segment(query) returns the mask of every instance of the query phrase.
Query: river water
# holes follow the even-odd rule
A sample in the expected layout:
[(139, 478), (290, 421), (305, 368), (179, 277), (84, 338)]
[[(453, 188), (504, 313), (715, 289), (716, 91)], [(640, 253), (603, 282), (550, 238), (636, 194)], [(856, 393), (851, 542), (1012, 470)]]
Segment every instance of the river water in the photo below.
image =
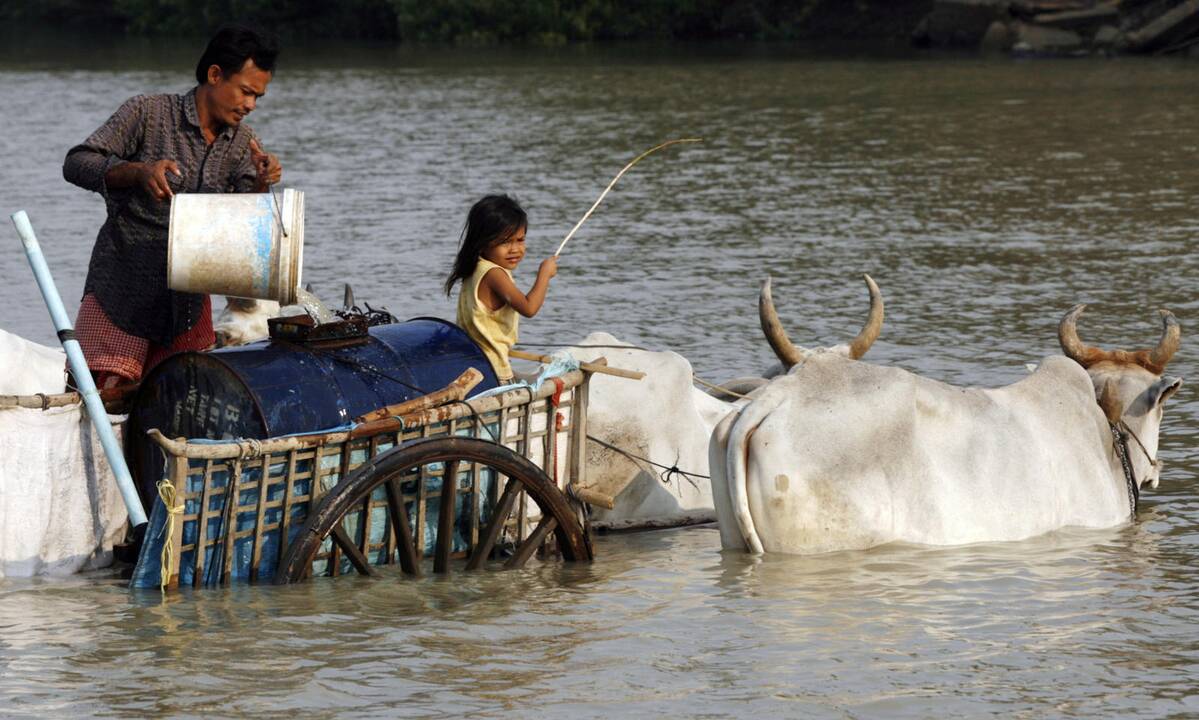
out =
[[(1160, 334), (1155, 308), (1171, 307), (1183, 324), (1183, 345), (1169, 372), (1194, 379), (1197, 251), (1199, 64), (1161, 60), (1042, 62), (916, 57), (818, 57), (768, 47), (459, 51), (367, 49), (292, 51), (250, 122), (284, 163), (285, 184), (307, 192), (305, 278), (329, 302), (351, 281), (359, 298), (402, 316), (454, 314), (440, 288), (469, 204), (487, 192), (514, 192), (530, 212), (530, 257), (517, 273), (524, 283), (625, 162), (665, 138), (703, 136), (702, 145), (669, 147), (628, 174), (568, 246), (544, 311), (521, 327), (528, 345), (571, 342), (598, 328), (645, 346), (677, 350), (710, 380), (758, 371), (771, 360), (756, 324), (756, 287), (768, 272), (792, 339), (807, 345), (829, 345), (855, 334), (867, 307), (861, 272), (878, 280), (887, 302), (887, 326), (867, 358), (958, 384), (996, 386), (1019, 379), (1025, 364), (1056, 351), (1056, 322), (1076, 301), (1093, 304), (1079, 325), (1083, 339), (1107, 347), (1151, 346)], [(0, 580), (0, 691), (5, 715), (363, 716), (478, 717), (896, 717), (1199, 716), (1199, 439), (1199, 406), (1186, 385), (1171, 401), (1163, 428), (1161, 488), (1144, 494), (1137, 523), (1104, 531), (1065, 531), (1018, 543), (942, 548), (897, 546), (808, 558), (722, 554), (712, 527), (599, 537), (595, 564), (412, 580), (342, 578), (289, 587), (133, 595), (111, 576)], [(61, 180), (61, 157), (133, 93), (186, 90), (196, 47), (129, 44), (38, 53), (11, 46), (0, 54), (0, 210), (27, 209), (73, 313), (103, 204)], [(49, 344), (54, 337), (13, 231), (0, 259), (3, 329)]]

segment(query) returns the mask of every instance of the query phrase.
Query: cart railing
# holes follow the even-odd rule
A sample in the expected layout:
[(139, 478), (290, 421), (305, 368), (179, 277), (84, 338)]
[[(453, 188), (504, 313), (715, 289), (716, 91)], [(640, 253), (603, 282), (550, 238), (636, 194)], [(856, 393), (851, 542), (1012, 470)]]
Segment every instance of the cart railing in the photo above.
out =
[[(258, 582), (272, 577), (289, 545), (321, 498), (350, 473), (387, 450), (419, 438), (474, 437), (500, 444), (533, 461), (573, 500), (585, 525), (585, 514), (578, 498), (602, 504), (604, 499), (585, 490), (585, 456), (588, 373), (576, 370), (545, 382), (539, 389), (519, 388), (494, 396), (456, 402), (332, 432), (261, 440), (199, 441), (166, 438), (155, 429), (148, 434), (167, 454), (166, 478), (173, 495), (173, 514), (160, 502), (154, 511), (164, 529), (157, 543), (148, 535), (139, 572), (145, 565), (146, 553), (168, 547), (159, 566), (168, 587), (217, 585), (243, 581)], [(468, 556), (479, 540), (480, 528), (505, 487), (506, 479), (474, 462), (457, 465), (455, 512), (457, 518), (452, 545), (454, 557)], [(416, 468), (400, 482), (401, 505), (408, 517), (418, 557), (431, 552), (445, 470), (445, 462)], [(358, 550), (353, 560), (366, 556), (373, 565), (397, 562), (397, 538), (387, 514), (396, 501), (380, 489), (365, 499), (354, 517), (346, 516), (346, 528)], [(326, 540), (313, 562), (313, 573), (337, 575), (348, 571), (350, 559), (337, 543)], [(523, 491), (505, 529), (517, 539), (528, 537), (537, 521), (536, 504), (527, 504)], [(141, 585), (158, 585), (160, 578), (141, 577)]]

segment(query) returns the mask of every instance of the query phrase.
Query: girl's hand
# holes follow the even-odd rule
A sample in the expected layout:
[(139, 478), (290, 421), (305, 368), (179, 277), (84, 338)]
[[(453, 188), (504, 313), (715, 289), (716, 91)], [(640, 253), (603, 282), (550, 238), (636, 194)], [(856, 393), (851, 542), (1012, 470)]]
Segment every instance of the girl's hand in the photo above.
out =
[(557, 269), (558, 256), (552, 256), (544, 260), (543, 260), (539, 267), (538, 276), (543, 277), (547, 280), (557, 275)]

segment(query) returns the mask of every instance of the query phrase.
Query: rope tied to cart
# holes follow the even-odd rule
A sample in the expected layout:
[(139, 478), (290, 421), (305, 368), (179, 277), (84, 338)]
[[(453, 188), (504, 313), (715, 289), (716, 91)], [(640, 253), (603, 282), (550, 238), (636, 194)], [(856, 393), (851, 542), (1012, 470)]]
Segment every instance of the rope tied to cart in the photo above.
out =
[(160, 590), (165, 594), (170, 578), (171, 569), (174, 565), (173, 548), (170, 538), (174, 538), (175, 516), (183, 513), (185, 504), (176, 504), (176, 497), (175, 488), (169, 479), (165, 478), (158, 481), (156, 485), (158, 493), (167, 514), (162, 535), (165, 539), (160, 556), (161, 563), (160, 570)]
[(238, 459), (243, 460), (261, 457), (262, 453), (262, 444), (260, 440), (253, 438), (244, 438), (237, 441), (239, 452)]
[(658, 463), (625, 450), (592, 435), (588, 434), (587, 439), (608, 449), (625, 456), (631, 460), (644, 462), (656, 468), (660, 468), (662, 472), (657, 473), (659, 480), (668, 486), (676, 475), (684, 478), (691, 484), (693, 488), (698, 489), (695, 479), (706, 479), (710, 480), (710, 476), (685, 471), (678, 467), (677, 462), (679, 458), (676, 454), (675, 463), (669, 466)]

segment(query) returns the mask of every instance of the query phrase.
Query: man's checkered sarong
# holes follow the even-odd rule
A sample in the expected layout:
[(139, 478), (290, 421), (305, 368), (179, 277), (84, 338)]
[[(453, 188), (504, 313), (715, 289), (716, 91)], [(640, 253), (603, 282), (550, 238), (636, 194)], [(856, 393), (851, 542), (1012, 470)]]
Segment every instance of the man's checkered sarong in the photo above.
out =
[(203, 350), (213, 345), (215, 338), (211, 315), (211, 298), (206, 296), (196, 325), (174, 339), (169, 347), (151, 344), (148, 340), (126, 333), (113, 324), (92, 293), (83, 297), (75, 325), (75, 331), (86, 360), (98, 386), (103, 387), (104, 375), (117, 375), (130, 381), (139, 381), (144, 373), (169, 356), (182, 352)]

